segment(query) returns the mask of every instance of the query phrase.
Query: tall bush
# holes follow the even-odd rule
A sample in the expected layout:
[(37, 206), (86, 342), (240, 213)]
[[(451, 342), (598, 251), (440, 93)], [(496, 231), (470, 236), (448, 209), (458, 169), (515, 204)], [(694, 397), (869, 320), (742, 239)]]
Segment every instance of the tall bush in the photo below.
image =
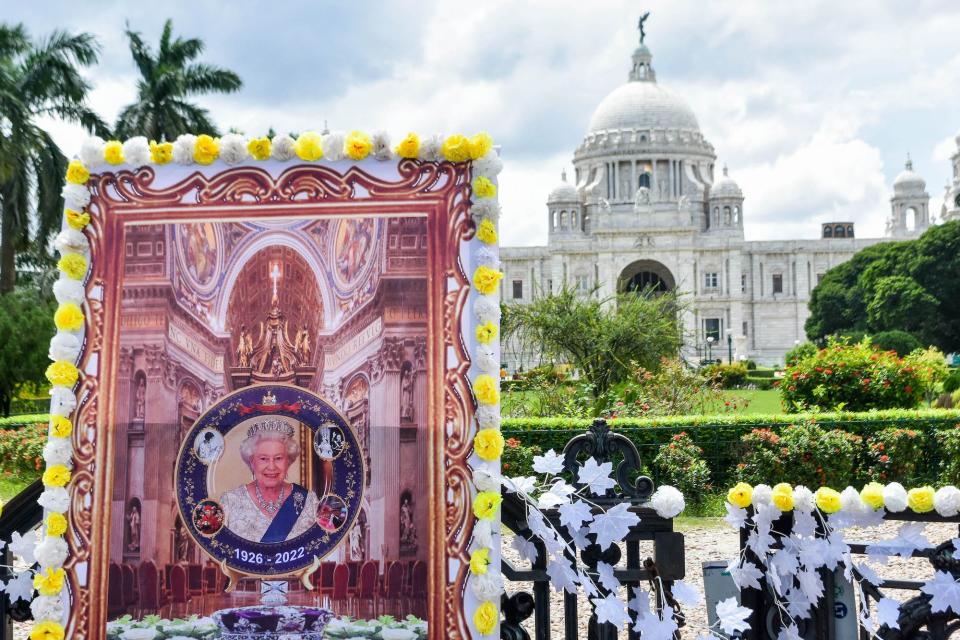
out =
[(685, 431), (674, 435), (668, 443), (662, 445), (653, 463), (660, 483), (673, 485), (693, 502), (699, 502), (711, 489), (709, 466), (703, 458), (703, 449), (697, 445)]
[(42, 452), (47, 436), (47, 424), (34, 424), (8, 429), (0, 428), (0, 471), (21, 478), (32, 478), (38, 476), (43, 466)]
[(918, 469), (924, 462), (924, 447), (925, 439), (922, 432), (915, 429), (903, 428), (886, 428), (869, 437), (867, 441), (867, 465), (870, 479), (883, 482), (897, 481), (904, 482), (918, 478)]
[(737, 467), (737, 475), (748, 482), (773, 484), (781, 482), (817, 487), (822, 485), (845, 486), (853, 481), (861, 440), (859, 436), (837, 429), (827, 431), (812, 422), (785, 427), (779, 435), (768, 429), (755, 429), (742, 438), (741, 461)]

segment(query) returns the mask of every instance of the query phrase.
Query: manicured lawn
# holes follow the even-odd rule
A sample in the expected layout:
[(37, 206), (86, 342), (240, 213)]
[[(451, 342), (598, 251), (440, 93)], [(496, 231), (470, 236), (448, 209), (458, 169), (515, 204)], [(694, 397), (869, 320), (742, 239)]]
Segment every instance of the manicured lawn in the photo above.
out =
[(28, 478), (24, 479), (0, 474), (0, 499), (4, 504), (8, 501), (31, 483), (36, 478)]
[(779, 391), (775, 389), (769, 390), (729, 390), (722, 392), (727, 396), (734, 400), (748, 400), (746, 407), (738, 408), (734, 413), (743, 414), (779, 414), (784, 412), (780, 402), (780, 396)]

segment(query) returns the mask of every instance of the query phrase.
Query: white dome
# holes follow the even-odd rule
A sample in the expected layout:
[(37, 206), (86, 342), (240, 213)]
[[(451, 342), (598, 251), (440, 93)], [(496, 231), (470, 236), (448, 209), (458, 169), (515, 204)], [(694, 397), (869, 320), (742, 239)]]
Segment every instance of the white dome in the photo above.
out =
[(742, 191), (736, 181), (729, 177), (727, 167), (724, 165), (722, 177), (710, 188), (710, 198), (743, 198)]
[(614, 90), (603, 99), (592, 115), (587, 133), (595, 133), (607, 130), (626, 129), (678, 129), (699, 131), (699, 126), (694, 112), (684, 100), (669, 90), (651, 81), (631, 81)]
[(895, 179), (893, 184), (895, 191), (902, 191), (909, 190), (913, 191), (917, 190), (921, 191), (925, 190), (925, 180), (913, 171), (912, 162), (909, 157), (905, 164), (905, 169), (898, 174)]
[(546, 202), (575, 202), (579, 201), (579, 195), (575, 187), (566, 181), (566, 172), (563, 170), (561, 183), (556, 186), (550, 193)]

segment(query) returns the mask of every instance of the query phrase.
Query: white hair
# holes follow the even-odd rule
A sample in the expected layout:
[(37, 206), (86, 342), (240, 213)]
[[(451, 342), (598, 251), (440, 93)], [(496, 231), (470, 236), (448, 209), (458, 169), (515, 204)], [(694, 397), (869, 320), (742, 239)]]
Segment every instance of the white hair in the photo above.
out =
[(300, 447), (296, 439), (283, 433), (275, 431), (260, 431), (248, 437), (241, 443), (240, 450), (240, 454), (242, 459), (248, 466), (253, 473), (253, 468), (251, 462), (257, 445), (263, 440), (274, 440), (284, 442), (288, 461), (291, 465), (297, 459), (300, 453)]

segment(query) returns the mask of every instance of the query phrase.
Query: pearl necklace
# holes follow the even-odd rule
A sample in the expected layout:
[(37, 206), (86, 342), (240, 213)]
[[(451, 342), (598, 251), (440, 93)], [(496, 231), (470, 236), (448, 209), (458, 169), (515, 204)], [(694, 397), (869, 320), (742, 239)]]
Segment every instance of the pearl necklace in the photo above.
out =
[(259, 482), (255, 480), (255, 493), (260, 507), (264, 510), (271, 514), (275, 514), (283, 502), (284, 496), (284, 488), (282, 484), (277, 501), (266, 500), (262, 494), (259, 486)]

